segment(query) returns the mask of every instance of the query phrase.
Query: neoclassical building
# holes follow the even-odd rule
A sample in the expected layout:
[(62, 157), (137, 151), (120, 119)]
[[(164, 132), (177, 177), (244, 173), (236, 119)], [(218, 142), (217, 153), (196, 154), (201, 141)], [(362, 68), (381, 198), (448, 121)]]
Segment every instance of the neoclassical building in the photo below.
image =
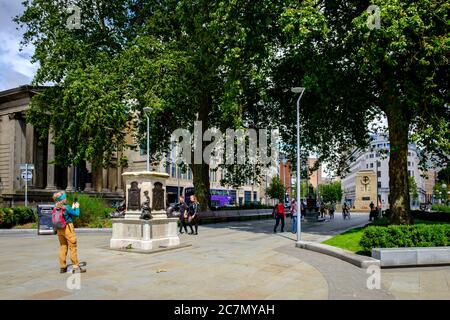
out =
[[(55, 190), (80, 191), (95, 195), (99, 195), (110, 200), (122, 200), (124, 195), (122, 178), (121, 173), (129, 171), (143, 171), (146, 167), (146, 151), (141, 149), (137, 151), (128, 150), (124, 152), (128, 159), (128, 164), (127, 168), (117, 167), (112, 167), (104, 169), (93, 170), (89, 162), (76, 167), (61, 167), (53, 163), (55, 155), (58, 151), (52, 143), (52, 138), (50, 134), (44, 141), (38, 139), (35, 128), (25, 120), (25, 115), (33, 95), (46, 88), (26, 85), (0, 92), (0, 201), (5, 205), (12, 205), (24, 202), (25, 181), (21, 178), (21, 165), (26, 163), (34, 165), (32, 180), (27, 183), (29, 203), (33, 204), (49, 201)], [(173, 163), (164, 158), (155, 169), (169, 174), (166, 193), (168, 197), (167, 202), (174, 202), (177, 197), (178, 192), (182, 193), (185, 187), (192, 187), (192, 174), (189, 170), (185, 173)], [(263, 177), (263, 182), (259, 184), (253, 184), (249, 183), (232, 191), (236, 204), (240, 204), (258, 201), (262, 203), (273, 203), (265, 194), (265, 187), (272, 177)], [(210, 172), (211, 188), (228, 189), (220, 186), (221, 171)], [(130, 136), (128, 142), (136, 145)]]

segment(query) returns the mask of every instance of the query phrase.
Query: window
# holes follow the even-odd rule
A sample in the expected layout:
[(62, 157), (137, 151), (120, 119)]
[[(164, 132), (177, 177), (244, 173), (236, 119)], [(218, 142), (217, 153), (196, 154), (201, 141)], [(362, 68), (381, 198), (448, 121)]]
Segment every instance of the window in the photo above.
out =
[(231, 198), (231, 204), (236, 204), (237, 197), (237, 193), (236, 190), (231, 190), (230, 194)]
[(165, 172), (168, 174), (170, 174), (170, 162), (167, 161), (165, 165)]
[(192, 172), (190, 168), (188, 170), (188, 179), (191, 180), (192, 178)]
[(381, 188), (381, 184), (380, 180), (377, 184), (377, 187), (380, 188)]
[(372, 162), (370, 165), (370, 168), (373, 168), (374, 166), (374, 164)]
[(142, 143), (141, 145), (140, 143), (140, 154), (141, 156), (146, 155), (147, 155), (147, 148), (146, 143)]
[(245, 204), (247, 204), (251, 202), (251, 191), (244, 191), (244, 198)]
[(411, 166), (411, 162), (409, 160), (408, 163), (408, 167)]
[(381, 171), (377, 171), (377, 177), (381, 177)]
[(172, 171), (171, 169), (171, 176), (175, 178), (176, 176), (176, 168), (174, 164), (172, 164), (171, 167)]

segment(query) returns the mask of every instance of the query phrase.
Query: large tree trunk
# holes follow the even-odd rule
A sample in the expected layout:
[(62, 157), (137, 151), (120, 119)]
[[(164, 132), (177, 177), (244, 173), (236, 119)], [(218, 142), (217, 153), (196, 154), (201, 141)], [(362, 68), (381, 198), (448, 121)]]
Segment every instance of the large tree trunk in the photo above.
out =
[(209, 169), (209, 165), (205, 163), (201, 164), (191, 164), (191, 168), (193, 173), (193, 183), (195, 191), (195, 194), (200, 205), (200, 211), (210, 211), (210, 188)]
[[(202, 156), (201, 164), (193, 162), (190, 166), (192, 170), (193, 176), (193, 183), (195, 191), (195, 194), (199, 203), (201, 211), (210, 211), (210, 179), (209, 172), (210, 168), (209, 163), (205, 163)], [(202, 138), (204, 133), (209, 127), (209, 115), (211, 110), (212, 104), (211, 98), (209, 94), (205, 94), (202, 100), (197, 120), (202, 122)], [(202, 140), (202, 147), (201, 149), (203, 157), (203, 152), (208, 143)]]
[(410, 213), (410, 198), (408, 182), (407, 162), (408, 144), (408, 138), (409, 122), (398, 109), (395, 108), (387, 112), (389, 134), (390, 146), (389, 171), (389, 202), (391, 214), (390, 219), (390, 224), (408, 224), (411, 222)]

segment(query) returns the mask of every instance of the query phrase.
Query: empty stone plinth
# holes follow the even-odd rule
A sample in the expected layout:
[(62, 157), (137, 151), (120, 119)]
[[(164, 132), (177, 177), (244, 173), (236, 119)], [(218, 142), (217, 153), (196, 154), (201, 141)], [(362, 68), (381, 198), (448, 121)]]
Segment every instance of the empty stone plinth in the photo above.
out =
[(176, 246), (180, 244), (180, 240), (177, 234), (177, 224), (178, 218), (163, 218), (161, 219), (153, 219), (149, 220), (137, 219), (114, 219), (112, 234), (112, 237), (110, 241), (110, 247), (116, 249), (122, 249), (131, 246), (132, 249), (146, 250), (150, 250), (161, 247), (165, 247)]

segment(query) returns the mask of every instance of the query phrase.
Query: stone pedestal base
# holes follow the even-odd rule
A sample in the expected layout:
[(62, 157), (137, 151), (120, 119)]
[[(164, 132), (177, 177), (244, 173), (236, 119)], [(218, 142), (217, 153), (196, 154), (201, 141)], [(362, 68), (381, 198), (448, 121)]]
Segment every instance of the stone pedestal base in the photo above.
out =
[(305, 219), (308, 221), (314, 222), (318, 221), (319, 214), (320, 213), (313, 210), (311, 210), (311, 211), (307, 209), (305, 213)]
[(150, 220), (134, 219), (129, 217), (124, 219), (113, 219), (112, 236), (110, 243), (110, 247), (116, 249), (123, 249), (130, 245), (132, 249), (147, 250), (149, 251), (156, 248), (165, 247), (176, 246), (180, 244), (180, 240), (177, 234), (177, 224), (178, 218), (156, 218)]

